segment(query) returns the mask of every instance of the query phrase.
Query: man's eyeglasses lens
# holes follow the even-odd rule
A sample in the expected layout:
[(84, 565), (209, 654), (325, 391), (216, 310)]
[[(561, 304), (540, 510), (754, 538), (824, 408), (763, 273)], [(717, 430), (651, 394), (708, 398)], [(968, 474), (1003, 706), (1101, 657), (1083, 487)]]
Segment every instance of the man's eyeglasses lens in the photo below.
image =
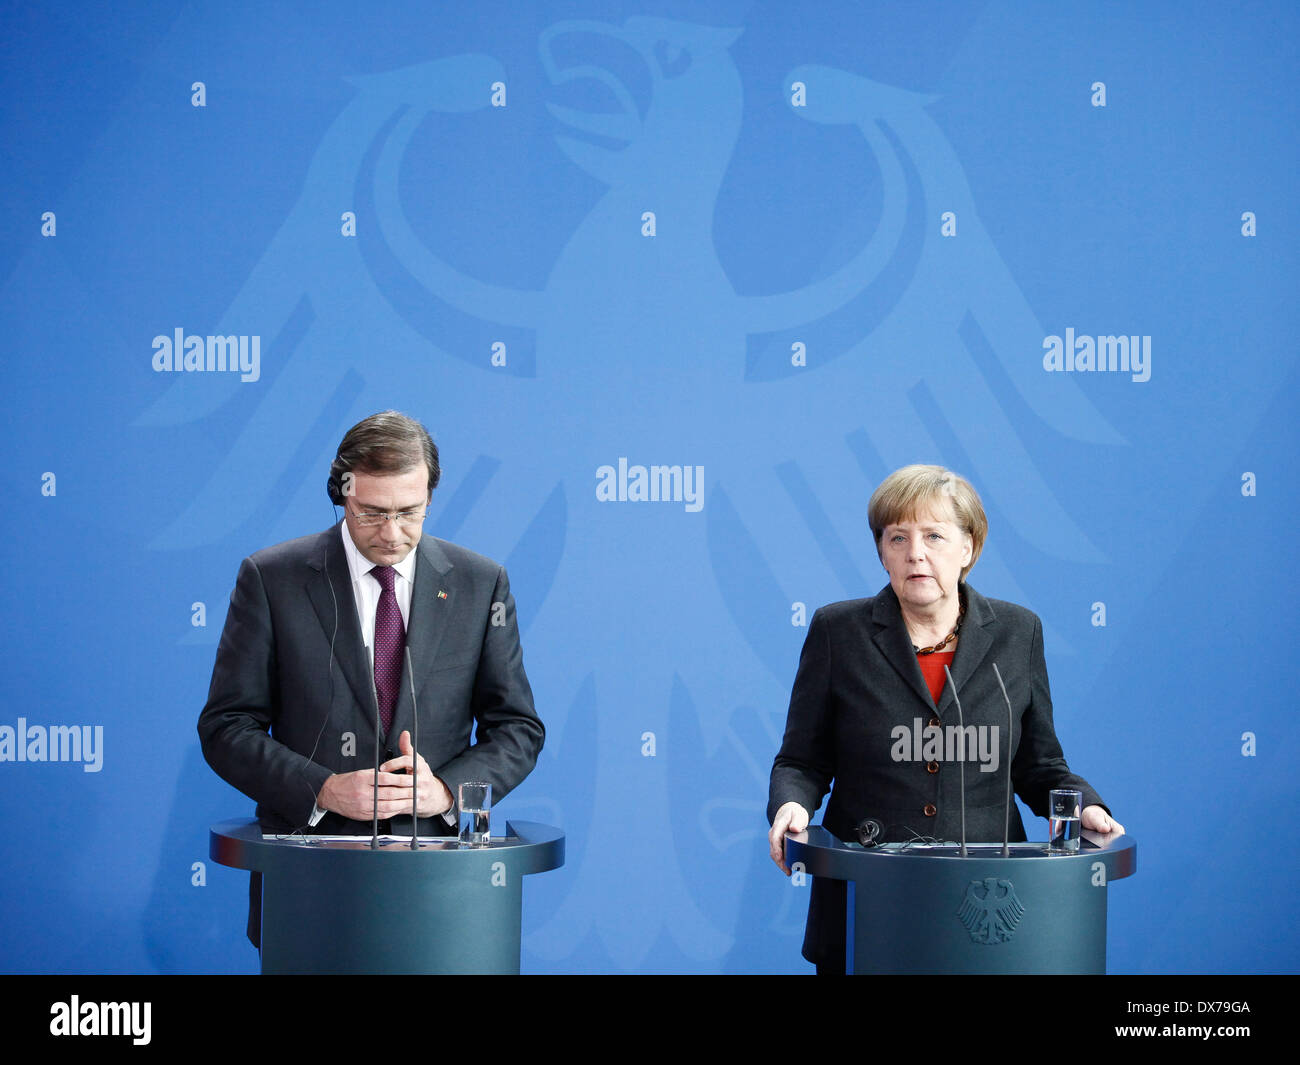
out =
[(355, 518), (358, 524), (363, 527), (368, 527), (380, 525), (394, 518), (399, 524), (406, 526), (421, 525), (428, 511), (422, 509), (414, 511), (403, 511), (392, 514), (374, 511), (356, 511)]

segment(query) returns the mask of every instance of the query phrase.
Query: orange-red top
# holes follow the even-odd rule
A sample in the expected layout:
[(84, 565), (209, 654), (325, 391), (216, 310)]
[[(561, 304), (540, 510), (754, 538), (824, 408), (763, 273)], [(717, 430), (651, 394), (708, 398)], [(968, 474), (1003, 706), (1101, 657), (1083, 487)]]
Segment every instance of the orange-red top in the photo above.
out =
[(947, 680), (944, 670), (946, 664), (950, 669), (955, 654), (953, 650), (923, 655), (918, 655), (917, 659), (933, 700), (937, 705)]

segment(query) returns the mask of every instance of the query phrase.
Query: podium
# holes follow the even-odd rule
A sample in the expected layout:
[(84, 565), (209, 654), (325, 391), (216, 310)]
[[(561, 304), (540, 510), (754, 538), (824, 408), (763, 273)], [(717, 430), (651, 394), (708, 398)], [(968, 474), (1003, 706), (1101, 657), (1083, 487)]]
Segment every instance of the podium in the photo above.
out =
[(956, 844), (928, 847), (887, 843), (871, 849), (843, 842), (821, 826), (810, 826), (806, 832), (786, 836), (787, 862), (800, 863), (809, 875), (847, 881), (846, 973), (886, 974), (963, 973), (967, 974), (1058, 973), (1105, 973), (1107, 891), (1110, 883), (1136, 872), (1136, 842), (1126, 834), (1113, 840), (1085, 831), (1077, 855), (1048, 854), (1047, 844), (1012, 843), (1009, 857), (1002, 857), (1002, 844), (969, 844), (964, 858)]
[(564, 863), (564, 833), (532, 822), (507, 821), (505, 837), (493, 837), (488, 846), (460, 849), (455, 837), (421, 837), (419, 849), (411, 850), (408, 839), (371, 850), (369, 840), (333, 837), (265, 837), (255, 819), (213, 824), (210, 834), (210, 857), (219, 864), (262, 873), (261, 965), (263, 974), (312, 973), (479, 973), (518, 974), (520, 965), (523, 876), (557, 868)]

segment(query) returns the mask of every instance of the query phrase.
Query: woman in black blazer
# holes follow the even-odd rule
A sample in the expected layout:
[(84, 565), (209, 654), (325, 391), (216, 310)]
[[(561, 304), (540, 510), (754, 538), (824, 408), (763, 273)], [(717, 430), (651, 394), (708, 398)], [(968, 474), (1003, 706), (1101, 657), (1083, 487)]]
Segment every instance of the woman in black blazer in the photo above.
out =
[[(940, 467), (915, 465), (895, 471), (874, 493), (868, 507), (869, 524), (890, 583), (872, 598), (829, 604), (812, 617), (793, 688), (784, 739), (772, 769), (768, 809), (771, 858), (789, 875), (783, 846), (786, 832), (802, 832), (830, 789), (823, 825), (840, 839), (856, 839), (856, 826), (869, 818), (882, 826), (881, 841), (958, 838), (961, 805), (959, 775), (932, 744), (957, 719), (954, 694), (942, 667), (948, 666), (960, 697), (964, 721), (984, 741), (966, 755), (965, 789), (967, 838), (973, 841), (1002, 840), (1005, 812), (1005, 760), (1009, 755), (1015, 792), (1037, 815), (1046, 816), (1049, 790), (1074, 787), (1083, 793), (1082, 827), (1104, 834), (1124, 832), (1086, 780), (1070, 772), (1054, 730), (1040, 620), (1018, 605), (985, 598), (964, 582), (979, 555), (987, 533), (987, 519), (977, 494), (966, 480)], [(815, 879), (803, 952), (823, 972), (844, 970), (844, 883)], [(1013, 735), (1007, 736), (1007, 709), (993, 666), (996, 662), (1012, 705)], [(1022, 822), (1013, 807), (1010, 826), (1011, 840), (1026, 839)]]

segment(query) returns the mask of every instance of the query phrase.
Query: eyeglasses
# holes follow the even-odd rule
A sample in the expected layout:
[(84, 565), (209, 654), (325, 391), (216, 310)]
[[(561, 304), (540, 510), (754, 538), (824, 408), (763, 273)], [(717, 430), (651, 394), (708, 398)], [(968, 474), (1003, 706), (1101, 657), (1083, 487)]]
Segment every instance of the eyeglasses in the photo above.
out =
[(362, 527), (372, 527), (384, 524), (390, 520), (394, 520), (401, 526), (417, 526), (423, 523), (427, 514), (427, 508), (416, 508), (392, 513), (375, 510), (354, 511), (353, 516), (357, 524)]

